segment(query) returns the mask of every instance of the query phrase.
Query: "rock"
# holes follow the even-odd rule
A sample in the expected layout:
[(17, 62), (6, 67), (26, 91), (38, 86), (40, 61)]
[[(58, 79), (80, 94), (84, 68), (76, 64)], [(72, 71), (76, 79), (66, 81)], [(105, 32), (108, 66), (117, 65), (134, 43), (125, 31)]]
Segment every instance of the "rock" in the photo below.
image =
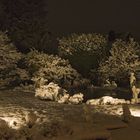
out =
[(79, 93), (75, 94), (69, 98), (69, 103), (72, 104), (78, 104), (82, 103), (83, 99), (83, 94), (82, 93)]
[(92, 99), (87, 101), (86, 104), (93, 105), (114, 105), (123, 104), (127, 102), (123, 99), (119, 99), (108, 96), (103, 96), (105, 97), (101, 97), (100, 99)]
[(41, 86), (40, 88), (36, 89), (35, 93), (35, 97), (39, 97), (40, 99), (44, 99), (53, 101), (57, 101), (61, 98), (59, 97), (62, 96), (64, 92), (67, 92), (65, 90), (60, 87), (56, 84), (55, 84), (52, 82), (47, 85)]

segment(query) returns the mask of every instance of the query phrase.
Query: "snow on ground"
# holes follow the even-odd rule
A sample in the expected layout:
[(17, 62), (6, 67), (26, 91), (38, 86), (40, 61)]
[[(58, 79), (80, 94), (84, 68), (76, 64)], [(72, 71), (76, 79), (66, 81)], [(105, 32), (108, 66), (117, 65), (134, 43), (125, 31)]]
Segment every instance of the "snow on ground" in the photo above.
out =
[[(87, 136), (90, 136), (87, 140), (91, 137), (103, 139), (121, 140), (139, 140), (140, 138), (140, 118), (134, 118), (131, 123), (127, 124), (122, 121), (122, 107), (121, 105), (117, 105), (113, 106), (114, 105), (98, 106), (88, 106), (87, 113), (84, 109), (85, 104), (79, 105), (72, 105), (60, 104), (53, 102), (48, 102), (39, 100), (35, 98), (33, 93), (12, 92), (10, 91), (0, 91), (0, 118), (8, 122), (10, 126), (16, 129), (17, 129), (24, 125), (27, 119), (27, 114), (30, 112), (35, 113), (40, 122), (51, 122), (53, 121), (68, 122), (69, 126), (72, 127), (77, 134), (78, 138), (74, 140), (82, 139), (79, 134), (83, 134), (83, 138)], [(136, 116), (140, 116), (140, 105), (129, 105), (132, 115)], [(74, 139), (74, 137), (70, 136), (65, 137), (65, 135), (62, 139), (61, 137), (60, 140), (65, 139), (65, 140), (70, 139)]]

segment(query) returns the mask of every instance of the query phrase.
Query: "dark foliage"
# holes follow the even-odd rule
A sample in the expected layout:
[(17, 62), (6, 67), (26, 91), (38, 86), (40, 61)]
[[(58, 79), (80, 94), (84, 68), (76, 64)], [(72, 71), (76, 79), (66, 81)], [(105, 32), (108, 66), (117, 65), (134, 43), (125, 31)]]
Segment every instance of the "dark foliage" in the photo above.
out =
[(50, 46), (52, 38), (52, 36), (50, 32), (48, 31), (47, 16), (47, 2), (44, 0), (39, 1), (37, 0), (1, 0), (0, 4), (1, 6), (0, 22), (1, 24), (0, 26), (1, 30), (7, 30), (9, 35), (9, 36), (19, 50), (24, 52), (28, 52), (31, 48), (35, 48), (38, 50), (51, 52), (52, 50), (52, 48)]
[(107, 40), (103, 35), (94, 33), (92, 34), (83, 34), (77, 35), (79, 34), (73, 34), (67, 37), (62, 37), (64, 38), (59, 39), (59, 48), (58, 46), (59, 54), (60, 56), (65, 58), (69, 59), (69, 60), (74, 68), (76, 68), (83, 76), (87, 77), (91, 69), (95, 69), (94, 70), (98, 67), (99, 62), (106, 56), (107, 50)]

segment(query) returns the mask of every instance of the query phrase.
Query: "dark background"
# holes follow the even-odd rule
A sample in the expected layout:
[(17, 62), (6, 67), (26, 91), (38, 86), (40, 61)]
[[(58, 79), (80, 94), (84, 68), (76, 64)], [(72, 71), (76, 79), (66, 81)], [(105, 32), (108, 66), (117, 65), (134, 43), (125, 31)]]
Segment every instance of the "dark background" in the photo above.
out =
[(72, 32), (90, 32), (107, 33), (111, 30), (115, 30), (117, 32), (131, 32), (134, 36), (135, 37), (140, 40), (140, 0), (49, 0), (48, 3), (48, 11), (49, 20), (48, 18), (50, 28), (52, 32), (58, 35), (58, 36), (71, 33)]

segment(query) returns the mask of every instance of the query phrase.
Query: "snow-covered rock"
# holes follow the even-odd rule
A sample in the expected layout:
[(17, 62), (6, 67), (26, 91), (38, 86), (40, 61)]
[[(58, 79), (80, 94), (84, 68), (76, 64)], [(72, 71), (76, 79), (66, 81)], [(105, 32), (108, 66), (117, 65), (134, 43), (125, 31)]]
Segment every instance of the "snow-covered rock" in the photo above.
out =
[(131, 102), (124, 100), (126, 99), (121, 99), (115, 98), (108, 96), (103, 96), (105, 97), (101, 97), (100, 99), (92, 99), (87, 101), (86, 104), (93, 105), (115, 105), (127, 103), (128, 104)]
[(56, 84), (55, 84), (52, 82), (47, 85), (44, 85), (37, 89), (36, 89), (35, 93), (35, 97), (39, 97), (40, 99), (44, 99), (48, 100), (57, 101), (59, 100), (61, 95), (62, 95), (65, 90), (64, 90)]
[(76, 94), (75, 94), (69, 98), (69, 103), (72, 104), (78, 104), (82, 103), (83, 99), (83, 95), (84, 96), (82, 93), (78, 93)]

